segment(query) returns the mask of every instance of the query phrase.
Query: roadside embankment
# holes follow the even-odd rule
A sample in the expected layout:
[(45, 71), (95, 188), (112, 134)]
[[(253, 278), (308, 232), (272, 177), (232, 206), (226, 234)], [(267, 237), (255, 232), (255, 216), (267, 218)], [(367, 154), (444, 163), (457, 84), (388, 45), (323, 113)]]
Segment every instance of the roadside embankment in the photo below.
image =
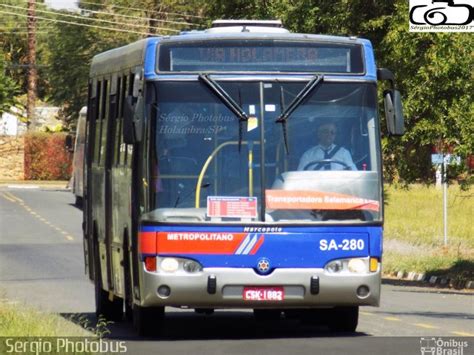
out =
[(421, 282), (438, 287), (467, 288), (474, 289), (474, 225), (471, 220), (474, 215), (474, 188), (464, 191), (457, 185), (450, 186), (448, 190), (448, 225), (447, 242), (445, 246), (442, 200), (442, 190), (432, 186), (412, 185), (407, 188), (398, 188), (394, 186), (386, 186), (386, 198), (383, 269), (386, 277)]

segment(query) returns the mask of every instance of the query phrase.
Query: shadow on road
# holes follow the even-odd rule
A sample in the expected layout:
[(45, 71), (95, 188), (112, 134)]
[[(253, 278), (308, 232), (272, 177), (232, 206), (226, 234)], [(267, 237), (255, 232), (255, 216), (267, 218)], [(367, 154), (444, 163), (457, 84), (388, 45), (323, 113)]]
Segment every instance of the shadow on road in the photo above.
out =
[[(140, 337), (136, 335), (131, 321), (111, 322), (107, 325), (107, 332), (99, 325), (98, 330), (105, 338), (116, 340), (154, 340), (163, 341), (186, 340), (219, 340), (252, 339), (301, 338), (334, 337), (353, 337), (366, 336), (366, 333), (332, 333), (326, 327), (307, 325), (295, 319), (282, 319), (270, 322), (256, 321), (251, 312), (223, 311), (217, 311), (212, 315), (203, 315), (197, 314), (192, 311), (171, 311), (166, 312), (165, 322), (162, 330), (156, 338)], [(79, 314), (63, 313), (62, 317), (90, 330), (97, 329), (97, 319), (94, 313)]]
[(75, 203), (69, 203), (68, 205), (77, 209), (81, 211), (83, 210), (83, 209), (82, 205), (79, 205)]

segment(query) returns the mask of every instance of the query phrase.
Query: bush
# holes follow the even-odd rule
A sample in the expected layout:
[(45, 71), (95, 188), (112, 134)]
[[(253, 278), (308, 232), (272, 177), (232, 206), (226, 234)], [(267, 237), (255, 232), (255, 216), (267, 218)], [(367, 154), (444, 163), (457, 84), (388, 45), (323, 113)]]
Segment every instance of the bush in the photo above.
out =
[(54, 133), (34, 132), (25, 135), (25, 156), (24, 160), (25, 180), (69, 180), (72, 170), (72, 154), (68, 152), (65, 145), (67, 133)]

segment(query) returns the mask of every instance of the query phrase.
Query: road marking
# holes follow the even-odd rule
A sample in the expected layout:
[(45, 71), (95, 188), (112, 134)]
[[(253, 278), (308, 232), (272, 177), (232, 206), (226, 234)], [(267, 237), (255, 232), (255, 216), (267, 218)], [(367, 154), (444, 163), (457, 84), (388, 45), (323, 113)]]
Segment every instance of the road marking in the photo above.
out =
[[(440, 329), (439, 327), (426, 323), (407, 323), (415, 326), (427, 329)], [(459, 331), (450, 331), (451, 334), (454, 334), (458, 336), (469, 337), (474, 337), (474, 333), (471, 333)], [(402, 319), (395, 317), (384, 317), (382, 318), (389, 321), (398, 322), (402, 322)], [(360, 314), (370, 316), (377, 316), (377, 314), (366, 312), (360, 311)]]
[(8, 188), (17, 189), (39, 189), (39, 185), (7, 185)]
[(474, 333), (470, 333), (457, 331), (451, 331), (450, 333), (461, 336), (466, 336), (473, 337), (474, 335)]
[(16, 202), (15, 200), (11, 198), (7, 195), (4, 193), (3, 192), (2, 197), (3, 197), (11, 202), (15, 203)]
[(9, 192), (5, 192), (4, 194), (10, 198), (21, 204), (25, 202), (24, 201), (18, 197)]
[(401, 319), (394, 317), (384, 317), (385, 320), (394, 321), (401, 321)]
[(18, 203), (21, 206), (32, 215), (42, 222), (64, 235), (67, 240), (72, 241), (75, 239), (71, 236), (65, 231), (46, 220), (46, 219), (34, 211), (27, 205), (24, 202), (24, 201), (16, 196), (9, 192), (5, 192), (1, 195), (8, 200), (14, 203)]
[(413, 323), (413, 325), (424, 328), (429, 329), (439, 329), (439, 327), (431, 325), (432, 324), (420, 323)]

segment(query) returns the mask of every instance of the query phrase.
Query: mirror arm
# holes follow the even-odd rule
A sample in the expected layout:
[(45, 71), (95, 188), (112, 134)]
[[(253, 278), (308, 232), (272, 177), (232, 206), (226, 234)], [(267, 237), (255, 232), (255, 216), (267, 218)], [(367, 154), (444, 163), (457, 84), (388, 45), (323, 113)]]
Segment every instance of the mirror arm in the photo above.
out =
[(389, 81), (391, 89), (394, 90), (396, 89), (395, 84), (395, 79), (393, 74), (389, 69), (383, 68), (377, 68), (377, 80)]

